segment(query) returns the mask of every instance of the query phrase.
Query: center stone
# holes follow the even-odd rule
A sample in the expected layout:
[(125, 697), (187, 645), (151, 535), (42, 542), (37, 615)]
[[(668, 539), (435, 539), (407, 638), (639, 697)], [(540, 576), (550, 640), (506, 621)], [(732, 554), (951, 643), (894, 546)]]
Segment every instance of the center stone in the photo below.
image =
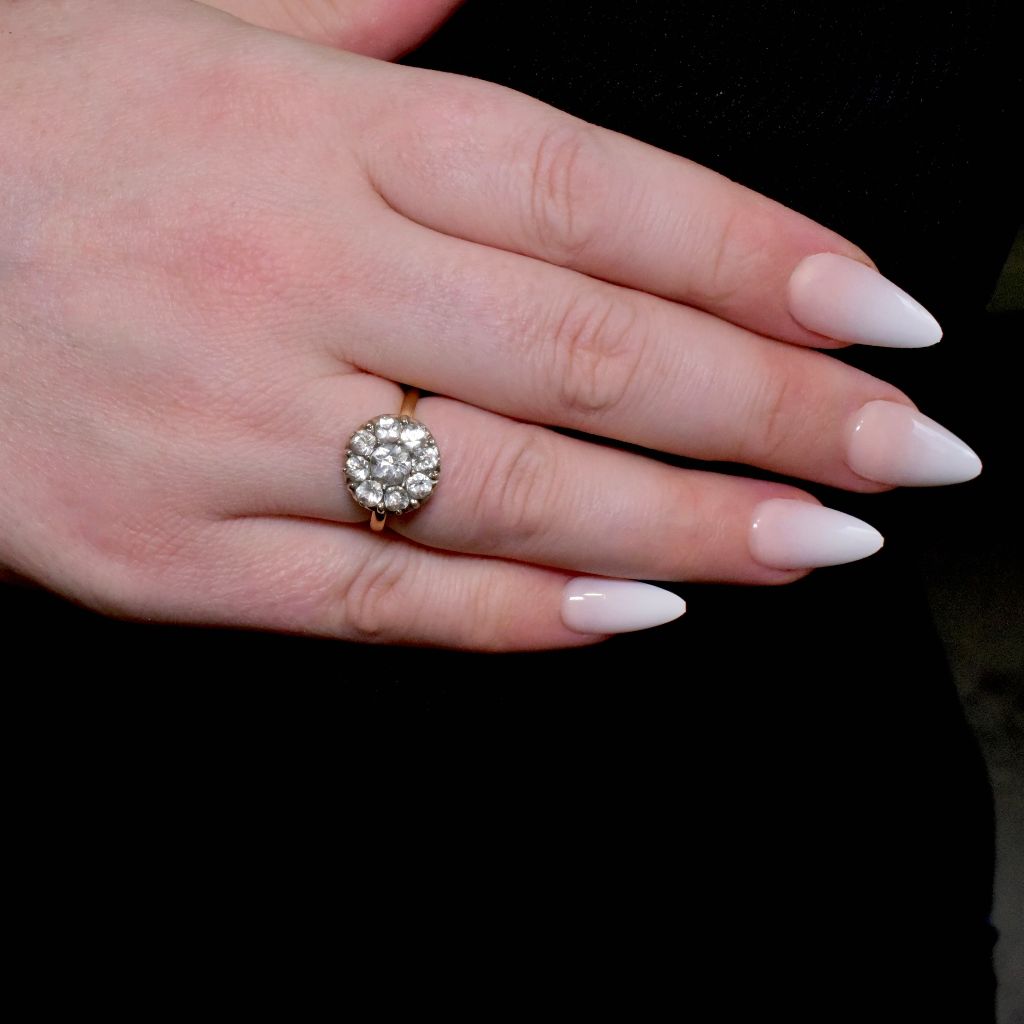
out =
[(386, 484), (395, 485), (402, 484), (412, 469), (412, 454), (400, 444), (383, 444), (376, 448), (369, 457), (370, 465), (370, 476)]

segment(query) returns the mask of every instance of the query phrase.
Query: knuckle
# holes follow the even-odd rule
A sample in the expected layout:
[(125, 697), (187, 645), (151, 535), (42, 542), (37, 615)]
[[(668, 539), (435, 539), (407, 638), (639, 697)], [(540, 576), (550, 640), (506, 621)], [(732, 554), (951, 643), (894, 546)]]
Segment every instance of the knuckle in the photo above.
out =
[(491, 536), (483, 538), (488, 547), (494, 548), (499, 539), (503, 551), (527, 547), (549, 528), (556, 473), (550, 435), (542, 428), (524, 425), (516, 429), (508, 441), (495, 447), (493, 456), (486, 462), (479, 481), (477, 519)]
[(495, 652), (514, 648), (509, 639), (516, 635), (521, 615), (517, 610), (519, 605), (506, 586), (496, 586), (487, 575), (480, 574), (462, 584), (467, 589), (461, 596), (460, 606), (472, 609), (472, 613), (461, 618), (458, 624), (459, 634), (453, 637), (458, 646), (473, 650)]
[(714, 560), (720, 551), (728, 550), (732, 542), (728, 518), (716, 503), (713, 490), (696, 481), (686, 474), (672, 473), (673, 485), (664, 489), (662, 522), (666, 524), (668, 536), (673, 538), (671, 556), (674, 560), (674, 567), (680, 579), (690, 579), (697, 575), (708, 559)]
[(81, 587), (81, 597), (85, 605), (100, 614), (116, 619), (132, 619), (142, 617), (153, 618), (158, 602), (155, 585), (148, 575), (138, 571), (132, 571), (125, 565), (108, 564), (89, 567)]
[(185, 220), (189, 227), (168, 238), (166, 271), (175, 288), (189, 307), (213, 318), (227, 317), (237, 323), (238, 317), (263, 316), (268, 309), (295, 308), (311, 302), (320, 291), (322, 252), (315, 230), (287, 216), (266, 210), (260, 202), (242, 197), (232, 204), (209, 200), (206, 207)]
[(765, 453), (768, 458), (773, 459), (793, 440), (793, 424), (791, 414), (793, 406), (794, 383), (791, 375), (782, 375), (766, 387), (763, 399), (763, 432)]
[(290, 142), (296, 141), (330, 110), (330, 94), (313, 70), (305, 68), (280, 55), (273, 55), (263, 49), (255, 52), (249, 43), (239, 42), (238, 47), (220, 52), (216, 62), (192, 61), (176, 72), (176, 95), (165, 100), (169, 115), (179, 122), (189, 118), (193, 129), (210, 136), (217, 135), (237, 140), (255, 135), (269, 145), (282, 136)]
[(339, 624), (339, 630), (346, 636), (362, 642), (378, 643), (387, 641), (395, 635), (396, 624), (401, 622), (407, 630), (416, 611), (403, 602), (402, 596), (411, 586), (410, 574), (414, 571), (412, 563), (404, 547), (398, 543), (386, 543), (355, 564), (332, 597), (332, 619)]
[(333, 120), (325, 113), (324, 88), (311, 76), (261, 55), (248, 61), (231, 52), (218, 66), (189, 66), (174, 72), (174, 88), (151, 102), (167, 134), (179, 141), (180, 167), (176, 175), (157, 180), (142, 202), (134, 192), (112, 193), (88, 218), (80, 218), (73, 232), (82, 246), (114, 254), (117, 259), (153, 271), (169, 296), (186, 311), (223, 326), (261, 319), (282, 307), (310, 307), (330, 294), (330, 276), (349, 255), (347, 247), (340, 256), (324, 219), (293, 199), (324, 179), (325, 155), (310, 140), (323, 139)]
[(778, 223), (756, 200), (746, 197), (732, 199), (724, 217), (713, 217), (709, 226), (710, 237), (705, 247), (705, 257), (696, 265), (702, 269), (698, 272), (696, 291), (701, 303), (718, 307), (725, 306), (748, 289), (750, 280), (757, 280), (764, 258), (773, 252), (775, 240), (778, 236)]
[(576, 417), (583, 416), (588, 418), (607, 413), (621, 405), (630, 393), (643, 361), (647, 345), (645, 333), (641, 328), (641, 316), (633, 301), (617, 297), (586, 295), (571, 300), (552, 327), (547, 347), (550, 354), (542, 371), (554, 384), (559, 406)]
[(160, 620), (166, 618), (182, 599), (205, 588), (208, 581), (200, 579), (208, 570), (204, 553), (203, 524), (177, 519), (146, 523), (140, 517), (111, 518), (105, 527), (93, 526), (88, 533), (82, 532), (88, 546), (78, 551), (82, 572), (81, 590), (84, 603), (96, 611), (115, 618)]
[[(813, 420), (814, 401), (807, 401), (813, 396), (804, 385), (802, 375), (790, 359), (789, 365), (769, 366), (759, 377), (749, 411), (749, 428), (743, 431), (740, 442), (742, 460), (757, 463), (775, 463), (784, 459), (786, 451), (796, 440), (801, 421)], [(800, 410), (800, 417), (794, 416), (795, 410)]]
[(549, 262), (566, 265), (576, 262), (590, 246), (598, 229), (597, 212), (600, 208), (600, 194), (606, 177), (601, 170), (602, 161), (595, 131), (590, 125), (559, 121), (545, 128), (532, 145), (527, 212), (527, 236), (538, 240)]

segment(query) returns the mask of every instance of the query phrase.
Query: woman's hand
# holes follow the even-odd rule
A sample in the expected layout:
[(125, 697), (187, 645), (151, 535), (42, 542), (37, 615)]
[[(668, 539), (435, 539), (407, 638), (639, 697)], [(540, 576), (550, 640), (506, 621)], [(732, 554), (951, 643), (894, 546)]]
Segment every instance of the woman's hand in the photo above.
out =
[[(877, 274), (857, 247), (812, 222), (707, 170), (485, 82), (387, 64), (263, 30), (197, 4), (82, 3), (6, 5), (0, 15), (0, 167), (5, 185), (0, 194), (0, 563), (92, 607), (127, 617), (248, 626), (371, 640), (505, 650), (576, 645), (659, 617), (639, 610), (651, 590), (571, 583), (575, 576), (786, 583), (813, 566), (868, 554), (878, 535), (791, 487), (683, 469), (545, 429), (555, 425), (701, 459), (736, 461), (856, 491), (969, 478), (978, 460), (890, 386), (809, 348), (845, 341), (926, 345), (939, 337), (931, 317)], [(401, 405), (399, 381), (435, 392), (416, 411), (441, 443), (445, 476), (428, 505), (376, 536), (343, 485), (342, 450), (357, 424)]]

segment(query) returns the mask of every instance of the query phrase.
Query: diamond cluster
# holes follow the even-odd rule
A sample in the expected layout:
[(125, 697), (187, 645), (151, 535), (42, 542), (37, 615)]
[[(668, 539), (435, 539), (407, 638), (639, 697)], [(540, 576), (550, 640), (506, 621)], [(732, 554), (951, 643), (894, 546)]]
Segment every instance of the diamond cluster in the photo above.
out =
[(356, 501), (365, 508), (384, 513), (399, 514), (417, 508), (431, 495), (440, 475), (440, 455), (434, 438), (421, 422), (406, 416), (383, 415), (369, 421), (353, 434), (345, 454), (345, 469), (348, 486)]

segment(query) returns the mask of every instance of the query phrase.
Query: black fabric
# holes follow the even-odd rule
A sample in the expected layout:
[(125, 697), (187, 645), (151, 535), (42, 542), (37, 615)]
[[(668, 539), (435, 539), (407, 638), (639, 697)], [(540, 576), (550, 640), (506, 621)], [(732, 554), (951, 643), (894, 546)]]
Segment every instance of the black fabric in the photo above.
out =
[[(157, 751), (188, 749), (186, 779), (199, 789), (202, 770), (235, 783), (219, 802), (267, 797), (264, 813), (285, 816), (292, 855), (319, 843), (317, 815), (337, 819), (333, 849), (357, 861), (326, 899), (335, 910), (365, 900), (394, 926), (371, 930), (376, 942), (402, 933), (426, 957), (436, 928), (445, 933), (453, 989), (478, 980), (493, 1004), (721, 1019), (992, 1020), (992, 819), (988, 784), (924, 600), (916, 559), (967, 507), (992, 495), (981, 480), (965, 489), (859, 497), (811, 487), (824, 501), (879, 524), (888, 541), (880, 556), (776, 590), (679, 585), (691, 609), (677, 624), (586, 650), (500, 657), (416, 650), (388, 651), (307, 639), (109, 622), (43, 595), (15, 592), (0, 597), (16, 650), (22, 636), (38, 673), (85, 664), (134, 683), (126, 713)], [(485, 77), (715, 168), (847, 234), (937, 315), (948, 331), (939, 349), (910, 353), (851, 350), (841, 356), (905, 387), (928, 413), (970, 439), (990, 411), (991, 361), (974, 346), (982, 313), (1020, 214), (1006, 132), (1018, 87), (1009, 4), (957, 2), (932, 8), (889, 3), (838, 5), (471, 0), (409, 63)], [(103, 717), (81, 694), (75, 704), (87, 718)], [(60, 643), (37, 644), (41, 623)], [(287, 819), (292, 801), (310, 812)], [(263, 783), (278, 772), (285, 791)], [(1010, 471), (996, 458), (987, 475)]]

